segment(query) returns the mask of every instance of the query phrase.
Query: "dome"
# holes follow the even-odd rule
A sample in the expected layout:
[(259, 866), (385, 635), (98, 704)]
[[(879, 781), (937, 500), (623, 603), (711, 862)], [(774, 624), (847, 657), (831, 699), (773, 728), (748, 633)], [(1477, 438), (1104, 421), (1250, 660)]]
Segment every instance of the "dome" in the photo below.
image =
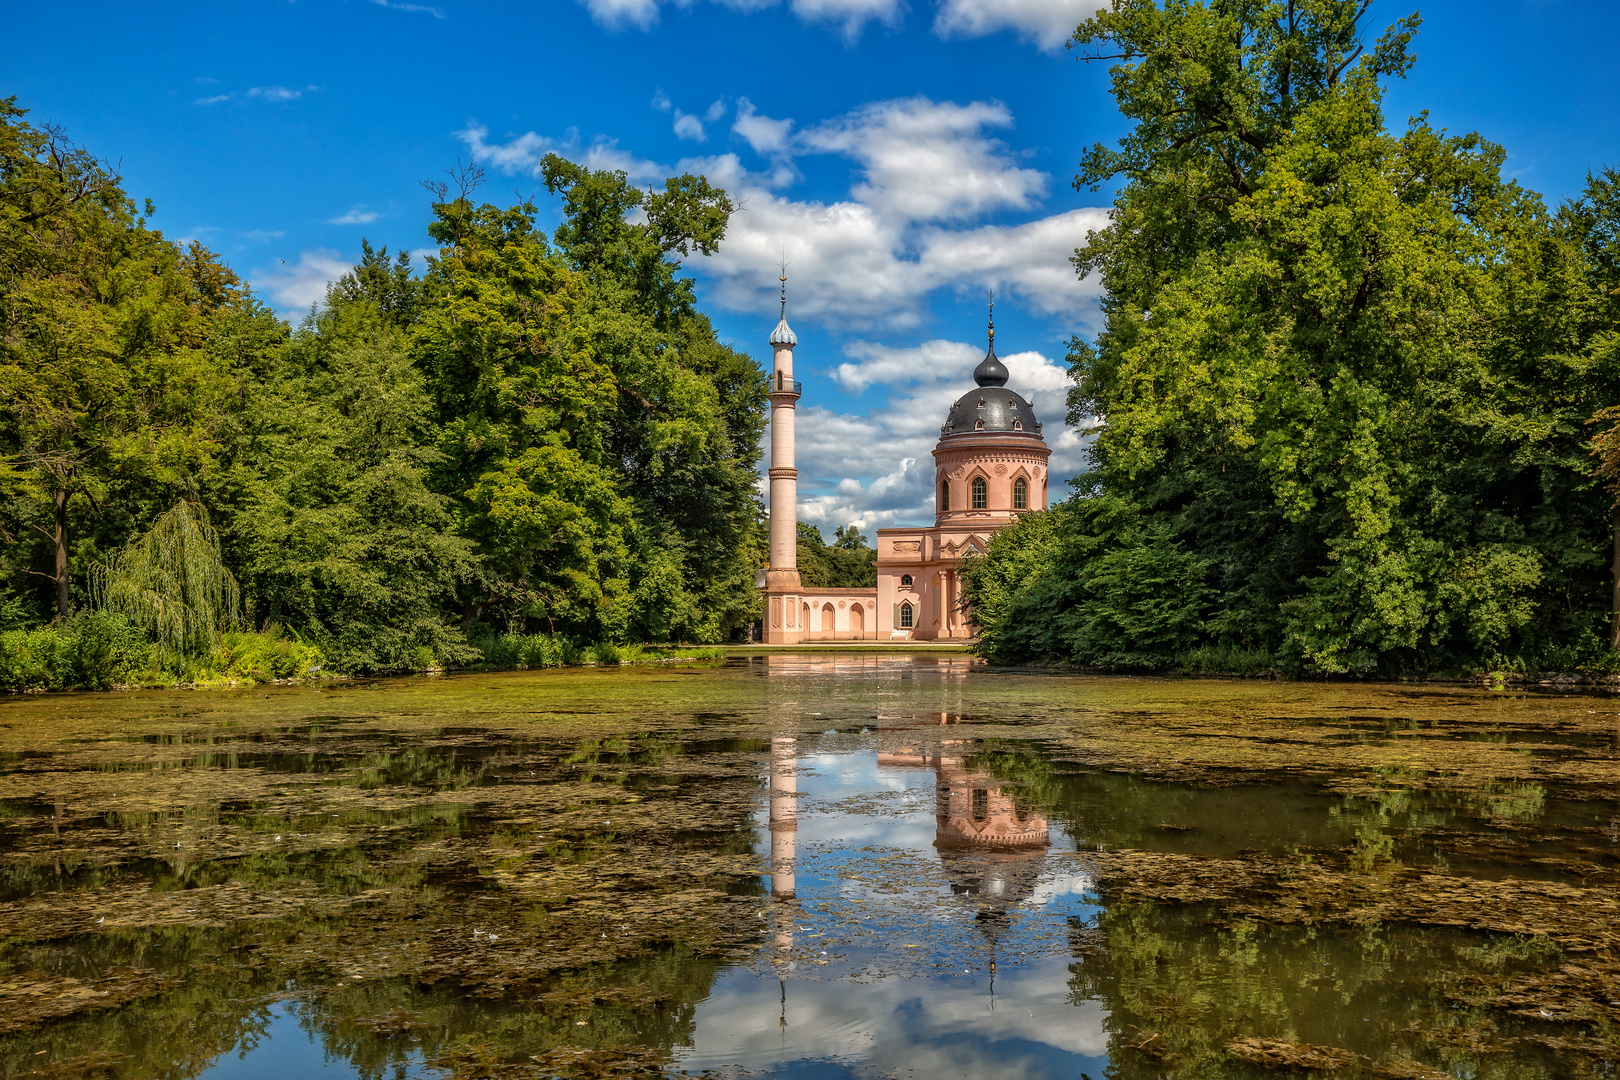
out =
[(979, 389), (962, 396), (952, 406), (941, 431), (941, 438), (992, 433), (1024, 436), (1034, 439), (1041, 439), (1042, 424), (1035, 416), (1031, 403), (1005, 387), (1011, 373), (994, 353), (994, 328), (992, 322), (989, 332), (989, 343), (986, 355), (974, 370), (974, 379)]
[(774, 346), (781, 345), (796, 346), (797, 342), (796, 336), (787, 323), (784, 314), (769, 338), (769, 343)]
[(1015, 392), (1000, 385), (983, 385), (978, 389), (964, 395), (952, 405), (941, 431), (941, 438), (999, 433), (1041, 439), (1042, 424), (1036, 417), (1030, 403)]

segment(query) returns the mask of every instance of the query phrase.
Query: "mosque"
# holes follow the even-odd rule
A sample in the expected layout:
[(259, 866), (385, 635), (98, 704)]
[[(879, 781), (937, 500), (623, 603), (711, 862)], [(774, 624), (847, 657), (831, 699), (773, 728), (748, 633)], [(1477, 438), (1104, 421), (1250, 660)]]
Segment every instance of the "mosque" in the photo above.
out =
[(1049, 450), (1030, 403), (1005, 386), (1010, 374), (995, 354), (993, 317), (989, 325), (987, 354), (974, 371), (975, 387), (952, 404), (934, 449), (936, 512), (932, 527), (877, 529), (876, 587), (856, 589), (812, 588), (803, 585), (797, 567), (795, 416), (802, 385), (793, 379), (793, 356), (798, 339), (785, 320), (785, 278), (781, 317), (769, 340), (773, 350), (769, 484), (770, 550), (762, 587), (766, 595), (762, 637), (767, 644), (854, 640), (884, 641), (967, 640), (977, 636), (970, 613), (961, 609), (956, 563), (970, 551), (983, 550), (991, 534), (1047, 504)]

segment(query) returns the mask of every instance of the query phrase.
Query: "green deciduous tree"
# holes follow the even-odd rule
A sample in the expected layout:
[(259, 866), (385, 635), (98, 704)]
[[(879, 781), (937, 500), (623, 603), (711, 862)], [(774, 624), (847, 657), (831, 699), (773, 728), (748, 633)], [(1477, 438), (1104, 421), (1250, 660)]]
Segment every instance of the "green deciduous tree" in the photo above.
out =
[(1608, 516), (1584, 456), (1583, 431), (1615, 369), (1585, 346), (1592, 295), (1569, 221), (1499, 174), (1503, 151), (1476, 135), (1450, 136), (1416, 117), (1401, 135), (1385, 130), (1380, 80), (1408, 70), (1415, 16), (1370, 42), (1366, 3), (1337, 0), (1122, 0), (1079, 27), (1075, 44), (1110, 61), (1114, 95), (1133, 128), (1117, 147), (1091, 151), (1076, 184), (1122, 183), (1107, 228), (1090, 235), (1075, 264), (1105, 284), (1103, 333), (1072, 348), (1071, 422), (1100, 419), (1092, 452), (1095, 505), (1062, 520), (1074, 533), (1061, 547), (1083, 582), (1051, 616), (1076, 658), (1164, 667), (1177, 651), (1210, 644), (1268, 652), (1305, 671), (1386, 673), (1591, 654), (1598, 643), (1596, 578)]
[[(723, 194), (692, 177), (672, 179), (663, 193), (647, 197), (620, 173), (590, 171), (552, 156), (545, 163), (546, 184), (563, 198), (564, 219), (552, 243), (535, 228), (532, 203), (504, 209), (472, 201), (478, 175), (461, 173), (457, 190), (437, 188), (432, 234), (442, 246), (425, 285), (435, 298), (413, 329), (413, 349), (434, 397), (442, 433), (436, 485), (455, 500), (465, 530), (477, 545), (480, 571), (459, 589), (464, 619), (595, 637), (719, 641), (747, 623), (758, 604), (751, 585), (762, 541), (754, 479), (765, 397), (764, 376), (754, 361), (720, 343), (693, 303), (690, 281), (679, 275), (676, 255), (713, 250), (732, 206)], [(647, 222), (629, 220), (639, 208)]]
[(237, 627), (241, 618), (239, 584), (223, 563), (218, 535), (201, 504), (182, 499), (155, 520), (148, 531), (94, 570), (94, 592), (99, 606), (124, 617), (133, 625), (146, 631), (166, 652), (179, 658), (205, 655), (218, 644), (222, 634)]
[(0, 445), (9, 531), (24, 530), (47, 539), (43, 559), (25, 556), (27, 573), (50, 580), (58, 618), (72, 610), (76, 551), (88, 559), (98, 547), (121, 546), (147, 507), (166, 505), (191, 486), (214, 452), (213, 426), (226, 385), (215, 354), (204, 348), (213, 319), (243, 295), (236, 278), (197, 245), (185, 251), (148, 228), (111, 170), (54, 128), (29, 126), (13, 98), (0, 101)]
[(347, 295), (336, 285), (323, 312), (309, 319), (275, 355), (269, 372), (237, 415), (214, 496), (233, 512), (226, 545), (242, 572), (252, 617), (259, 626), (285, 624), (317, 642), (334, 667), (349, 671), (411, 670), (473, 658), (451, 607), (456, 584), (476, 573), (469, 543), (457, 533), (449, 499), (431, 490), (428, 476), (442, 459), (433, 445), (432, 408), (421, 373), (411, 363), (405, 333), (392, 323), (392, 312), (368, 298)]
[(797, 561), (802, 582), (811, 588), (870, 588), (876, 585), (875, 552), (867, 543), (863, 535), (852, 525), (837, 527), (833, 544), (826, 544), (818, 527), (800, 521), (797, 525)]

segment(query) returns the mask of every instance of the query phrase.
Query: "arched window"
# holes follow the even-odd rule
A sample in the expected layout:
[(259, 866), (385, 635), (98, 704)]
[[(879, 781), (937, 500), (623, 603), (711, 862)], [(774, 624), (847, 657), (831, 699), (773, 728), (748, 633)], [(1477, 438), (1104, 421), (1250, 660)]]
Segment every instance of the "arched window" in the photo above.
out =
[(989, 794), (987, 789), (976, 788), (971, 790), (971, 816), (976, 821), (985, 821), (989, 815), (988, 798)]
[(1013, 507), (1020, 510), (1028, 508), (1028, 485), (1026, 479), (1020, 478), (1015, 481), (1013, 489)]
[(942, 480), (940, 490), (940, 495), (939, 510), (945, 511), (949, 509), (950, 501), (949, 495), (950, 487), (948, 480)]
[(900, 628), (910, 629), (914, 624), (912, 605), (908, 602), (900, 605)]
[(975, 477), (972, 482), (971, 489), (971, 508), (976, 510), (985, 509), (987, 505), (987, 485), (984, 477)]
[(913, 578), (910, 574), (901, 575), (900, 586), (908, 588), (913, 585)]

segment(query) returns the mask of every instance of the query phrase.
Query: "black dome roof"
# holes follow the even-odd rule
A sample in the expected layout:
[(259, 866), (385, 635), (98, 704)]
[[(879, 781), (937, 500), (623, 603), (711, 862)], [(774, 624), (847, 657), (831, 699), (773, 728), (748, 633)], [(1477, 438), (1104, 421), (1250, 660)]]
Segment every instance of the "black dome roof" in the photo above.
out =
[(941, 437), (994, 433), (1015, 434), (1040, 439), (1042, 427), (1029, 402), (1004, 386), (1010, 374), (994, 352), (992, 336), (990, 347), (985, 357), (975, 369), (974, 376), (979, 388), (959, 398), (952, 406), (941, 431)]

